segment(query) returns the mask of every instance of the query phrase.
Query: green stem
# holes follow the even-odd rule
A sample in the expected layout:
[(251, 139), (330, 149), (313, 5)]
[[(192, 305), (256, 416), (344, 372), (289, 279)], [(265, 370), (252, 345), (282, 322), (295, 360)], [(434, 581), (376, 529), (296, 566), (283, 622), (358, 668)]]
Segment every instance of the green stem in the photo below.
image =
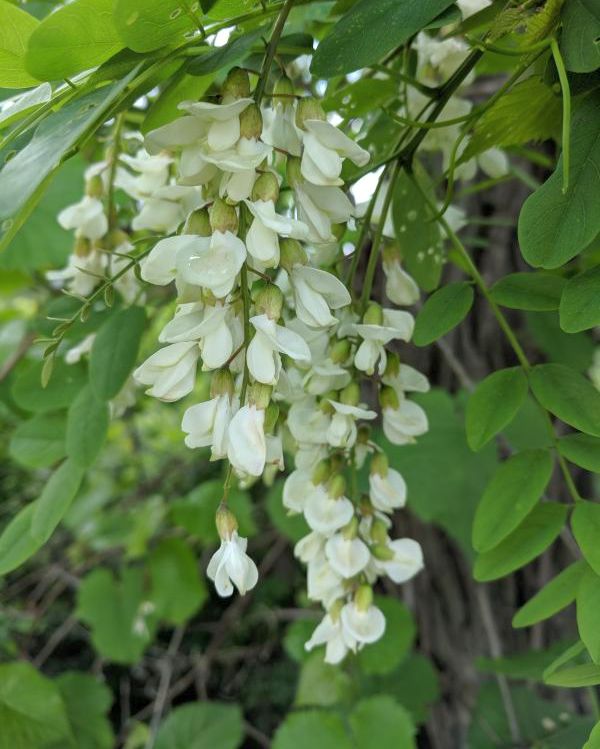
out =
[(563, 195), (567, 193), (569, 186), (570, 158), (570, 132), (571, 110), (571, 100), (570, 87), (567, 74), (562, 56), (556, 39), (552, 38), (550, 43), (552, 53), (557, 70), (561, 87), (563, 107), (562, 116), (562, 146), (563, 168), (563, 184), (562, 189)]
[(121, 112), (116, 118), (113, 136), (112, 152), (111, 153), (108, 183), (107, 204), (109, 232), (115, 229), (117, 221), (117, 215), (115, 203), (115, 181), (118, 165), (118, 160), (121, 148), (121, 134), (123, 129), (125, 117), (125, 112)]
[(294, 3), (294, 0), (286, 0), (279, 14), (275, 24), (267, 47), (267, 51), (263, 61), (259, 79), (254, 94), (254, 98), (257, 105), (260, 105), (266, 86), (269, 74), (277, 48), (280, 39), (288, 16)]

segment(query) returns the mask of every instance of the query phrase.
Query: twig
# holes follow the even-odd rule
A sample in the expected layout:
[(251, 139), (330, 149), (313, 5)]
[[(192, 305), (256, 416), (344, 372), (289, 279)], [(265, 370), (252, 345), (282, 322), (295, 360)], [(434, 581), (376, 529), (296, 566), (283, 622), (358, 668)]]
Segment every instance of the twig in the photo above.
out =
[(146, 749), (152, 749), (168, 697), (173, 673), (173, 660), (181, 645), (186, 627), (183, 625), (176, 628), (173, 632), (168, 648), (160, 665), (161, 673), (157, 694), (153, 707), (148, 740), (146, 744)]

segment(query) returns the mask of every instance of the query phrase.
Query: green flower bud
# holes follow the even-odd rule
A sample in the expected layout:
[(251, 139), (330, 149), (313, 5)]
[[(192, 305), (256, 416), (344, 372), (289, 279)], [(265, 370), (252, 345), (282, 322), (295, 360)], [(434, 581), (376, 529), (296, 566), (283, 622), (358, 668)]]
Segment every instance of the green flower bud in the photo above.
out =
[(358, 518), (354, 516), (347, 525), (342, 528), (342, 533), (343, 537), (347, 540), (352, 540), (356, 538), (358, 534), (358, 527), (359, 523)]
[(200, 208), (191, 213), (187, 220), (185, 227), (185, 234), (193, 234), (204, 237), (211, 236), (212, 232), (211, 222), (209, 212), (207, 208)]
[(312, 97), (307, 97), (299, 99), (296, 115), (296, 124), (298, 128), (303, 129), (305, 121), (310, 120), (326, 120), (326, 115), (320, 102)]
[(277, 103), (286, 104), (290, 104), (293, 102), (294, 88), (292, 81), (287, 76), (283, 75), (275, 82), (273, 101), (273, 106)]
[(214, 372), (211, 380), (210, 395), (213, 398), (226, 394), (230, 397), (233, 395), (234, 389), (234, 380), (231, 371), (227, 368), (221, 368)]
[(286, 170), (286, 178), (289, 185), (293, 188), (299, 185), (302, 185), (304, 181), (301, 171), (301, 158), (289, 156), (287, 159)]
[(359, 424), (357, 431), (357, 444), (361, 444), (363, 445), (368, 443), (370, 439), (371, 433), (371, 427), (367, 424)]
[(328, 460), (321, 460), (316, 466), (313, 471), (311, 478), (312, 482), (315, 486), (325, 483), (329, 478), (331, 474), (331, 468), (330, 464)]
[(78, 257), (86, 257), (90, 254), (91, 250), (91, 243), (89, 239), (80, 236), (75, 239), (73, 250), (74, 254)]
[(257, 139), (262, 135), (263, 122), (261, 113), (259, 107), (255, 104), (250, 104), (240, 115), (240, 136), (247, 139)]
[(267, 284), (255, 295), (255, 305), (257, 314), (266, 314), (272, 320), (277, 321), (280, 319), (283, 306), (283, 294), (276, 284)]
[(387, 352), (387, 361), (384, 376), (392, 378), (398, 376), (400, 371), (400, 358), (397, 353), (393, 352)]
[(340, 472), (344, 470), (346, 466), (346, 460), (344, 455), (340, 452), (336, 452), (330, 458), (332, 473)]
[(339, 401), (341, 403), (352, 406), (357, 406), (360, 400), (360, 388), (359, 384), (355, 382), (351, 382), (340, 392)]
[(331, 360), (336, 364), (342, 364), (348, 360), (350, 353), (351, 348), (350, 343), (347, 339), (343, 339), (336, 342), (333, 346), (331, 350)]
[(248, 389), (248, 401), (250, 405), (254, 405), (259, 409), (266, 410), (270, 402), (272, 392), (272, 388), (270, 385), (266, 385), (256, 382)]
[(209, 212), (210, 220), (210, 225), (213, 231), (219, 231), (224, 233), (229, 231), (235, 234), (238, 229), (238, 219), (235, 207), (228, 204), (220, 198), (217, 198), (212, 205)]
[(279, 242), (280, 250), (280, 264), (288, 273), (296, 264), (305, 265), (308, 261), (306, 253), (302, 246), (297, 240), (290, 238), (280, 238)]
[(373, 542), (380, 545), (386, 545), (388, 540), (388, 533), (386, 525), (384, 521), (377, 517), (373, 521), (371, 526), (370, 535)]
[(346, 487), (346, 482), (342, 474), (335, 474), (330, 480), (327, 486), (327, 492), (329, 496), (335, 499), (339, 499), (345, 495)]
[(107, 244), (109, 249), (115, 249), (129, 242), (129, 238), (128, 234), (124, 231), (120, 229), (115, 229), (111, 231), (107, 239)]
[(373, 599), (373, 592), (370, 585), (365, 584), (360, 586), (356, 591), (354, 598), (354, 601), (357, 607), (361, 611), (365, 611), (372, 605)]
[(279, 186), (277, 178), (275, 174), (269, 171), (260, 175), (254, 184), (251, 196), (252, 201), (258, 201), (260, 200), (265, 202), (270, 201), (274, 203), (279, 199)]
[(387, 457), (384, 452), (379, 452), (374, 455), (371, 461), (370, 468), (370, 474), (377, 474), (384, 478), (388, 475), (389, 467), (389, 462)]
[(383, 544), (376, 544), (370, 548), (371, 554), (377, 559), (381, 561), (391, 561), (394, 557), (394, 552), (387, 546)]
[(369, 305), (363, 317), (363, 323), (369, 325), (376, 325), (381, 326), (383, 323), (383, 312), (381, 306), (378, 304), (373, 302), (369, 304)]
[(104, 192), (104, 187), (101, 175), (96, 175), (91, 177), (86, 181), (85, 190), (85, 194), (90, 197), (95, 198), (101, 198)]
[(230, 97), (235, 99), (246, 98), (250, 97), (250, 80), (247, 72), (237, 67), (233, 67), (229, 72), (223, 84), (222, 91), (223, 97)]
[(280, 411), (278, 406), (274, 402), (270, 402), (268, 406), (265, 411), (264, 432), (271, 435), (274, 431), (276, 426)]
[(369, 498), (367, 494), (363, 494), (359, 500), (359, 510), (361, 514), (366, 517), (372, 516), (374, 513), (374, 509)]
[(383, 410), (384, 409), (389, 408), (396, 411), (399, 407), (399, 399), (397, 394), (393, 388), (388, 386), (383, 386), (380, 391), (379, 396), (379, 402)]
[(335, 409), (329, 401), (332, 400), (337, 401), (337, 393), (334, 391), (330, 391), (324, 394), (319, 404), (319, 408), (322, 413), (329, 415), (335, 414)]
[(238, 523), (236, 518), (227, 505), (221, 502), (216, 512), (216, 526), (221, 540), (228, 540), (231, 536), (238, 528)]

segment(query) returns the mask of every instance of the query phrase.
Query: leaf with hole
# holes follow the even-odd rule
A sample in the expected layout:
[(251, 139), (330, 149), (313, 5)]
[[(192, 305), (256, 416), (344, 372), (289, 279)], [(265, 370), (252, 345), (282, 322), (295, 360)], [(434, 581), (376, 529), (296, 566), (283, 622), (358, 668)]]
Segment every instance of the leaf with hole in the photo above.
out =
[(123, 44), (136, 52), (144, 53), (169, 45), (178, 46), (184, 42), (187, 33), (198, 28), (199, 18), (199, 5), (197, 0), (149, 0), (141, 4), (138, 0), (116, 0), (114, 4), (113, 16), (116, 30)]

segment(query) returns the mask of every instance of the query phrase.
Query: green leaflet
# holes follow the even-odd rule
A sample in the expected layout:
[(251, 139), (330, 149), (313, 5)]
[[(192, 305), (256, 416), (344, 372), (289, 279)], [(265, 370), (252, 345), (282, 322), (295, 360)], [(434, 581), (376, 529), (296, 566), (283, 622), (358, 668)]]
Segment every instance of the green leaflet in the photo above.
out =
[(571, 517), (571, 526), (576, 540), (585, 559), (597, 575), (600, 575), (600, 547), (598, 543), (600, 536), (600, 504), (587, 501), (579, 501), (576, 506)]
[(519, 217), (518, 234), (522, 254), (526, 261), (534, 267), (557, 268), (570, 260), (589, 245), (600, 230), (600, 213), (597, 209), (597, 196), (600, 191), (600, 93), (594, 92), (584, 99), (577, 108), (571, 123), (571, 161), (568, 192), (563, 195), (563, 160), (561, 156), (556, 169), (549, 179), (526, 200)]
[(466, 316), (471, 308), (474, 298), (473, 287), (467, 282), (457, 282), (444, 286), (430, 296), (417, 316), (414, 329), (413, 342), (418, 346), (426, 346), (444, 335), (459, 324)]
[(571, 71), (581, 73), (590, 72), (600, 67), (600, 46), (597, 41), (600, 36), (600, 6), (593, 0), (565, 0), (562, 16), (563, 28), (560, 46), (566, 68)]
[(173, 710), (161, 726), (157, 736), (155, 749), (204, 749), (204, 747), (212, 747), (220, 749), (236, 749), (241, 746), (244, 732), (241, 710), (237, 705), (224, 704), (213, 702), (202, 702), (183, 705)]
[(69, 459), (60, 465), (48, 480), (39, 498), (35, 504), (35, 509), (31, 524), (31, 534), (44, 543), (48, 540), (61, 520), (65, 515), (74, 499), (83, 479), (84, 470)]
[(75, 463), (83, 468), (89, 467), (95, 460), (105, 440), (108, 428), (109, 418), (109, 408), (106, 402), (97, 398), (90, 385), (86, 385), (79, 393), (69, 408), (67, 426), (66, 442), (67, 454)]
[(573, 463), (589, 471), (600, 473), (600, 439), (585, 434), (575, 433), (560, 438), (558, 446), (559, 452), (566, 458)]
[(577, 595), (577, 624), (580, 636), (592, 660), (597, 664), (600, 660), (600, 629), (598, 625), (598, 618), (600, 614), (600, 577), (591, 570), (587, 570), (579, 585)]
[(5, 0), (0, 0), (0, 87), (20, 89), (37, 85), (38, 81), (27, 69), (25, 65), (25, 56), (29, 39), (39, 23), (32, 15)]
[(170, 538), (164, 540), (153, 549), (148, 561), (152, 589), (151, 596), (159, 617), (167, 622), (177, 625), (181, 624), (191, 617), (204, 603), (208, 595), (204, 578), (199, 575), (197, 560), (187, 544), (180, 538)]
[(198, 2), (183, 3), (179, 0), (148, 0), (142, 4), (137, 0), (116, 0), (113, 11), (114, 25), (123, 44), (136, 52), (148, 52), (170, 44), (177, 45), (182, 43), (187, 32), (197, 28), (200, 15)]
[(560, 324), (562, 329), (569, 333), (575, 333), (600, 325), (600, 266), (583, 272), (570, 279), (565, 286), (560, 303)]
[(566, 280), (560, 276), (544, 272), (517, 272), (506, 276), (494, 284), (490, 290), (491, 295), (496, 303), (508, 308), (532, 311), (549, 311), (558, 309), (561, 299), (561, 294), (565, 288)]
[(549, 618), (566, 607), (575, 600), (577, 593), (577, 587), (583, 575), (588, 568), (584, 561), (577, 561), (570, 565), (549, 582), (525, 604), (518, 611), (513, 618), (512, 625), (517, 628), (529, 626)]

